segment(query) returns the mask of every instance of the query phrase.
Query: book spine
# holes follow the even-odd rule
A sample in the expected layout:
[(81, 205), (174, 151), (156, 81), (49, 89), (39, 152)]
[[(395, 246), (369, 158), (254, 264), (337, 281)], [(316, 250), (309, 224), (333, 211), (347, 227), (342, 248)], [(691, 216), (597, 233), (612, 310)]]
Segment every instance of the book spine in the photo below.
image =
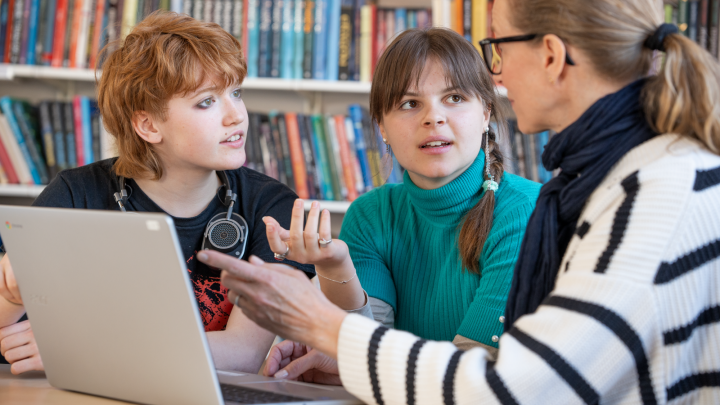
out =
[(463, 6), (463, 29), (462, 34), (468, 41), (472, 41), (472, 0), (462, 0)]
[(50, 109), (54, 138), (55, 155), (59, 171), (64, 170), (68, 168), (66, 153), (64, 129), (62, 123), (62, 106), (60, 102), (53, 102)]
[(90, 58), (89, 65), (90, 69), (95, 69), (97, 66), (97, 57), (102, 43), (101, 38), (102, 38), (103, 26), (102, 22), (105, 14), (105, 0), (98, 0), (97, 3), (95, 13), (95, 23), (93, 35), (92, 44), (90, 51)]
[(299, 198), (306, 199), (310, 198), (308, 190), (306, 167), (303, 152), (301, 141), (297, 114), (293, 113), (285, 113), (285, 119), (287, 130), (287, 138), (293, 175), (295, 190)]
[(313, 150), (313, 145), (310, 139), (311, 129), (310, 119), (306, 115), (298, 114), (298, 125), (303, 152), (304, 159), (306, 164), (307, 179), (307, 183), (309, 198), (314, 199), (318, 198), (319, 192), (318, 174), (317, 174)]
[(271, 57), (272, 35), (271, 27), (272, 23), (272, 10), (273, 0), (260, 0), (261, 9), (260, 10), (259, 35), (259, 49), (258, 70), (259, 77), (270, 77)]
[(371, 19), (374, 6), (372, 5), (365, 5), (361, 10), (361, 29), (360, 52), (360, 81), (366, 82), (370, 82), (371, 78), (371, 43), (372, 40), (371, 35)]
[(24, 10), (24, 2), (30, 0), (15, 0), (15, 9), (13, 15), (13, 22), (12, 39), (10, 53), (10, 63), (19, 64), (22, 30), (22, 25)]
[(14, 30), (13, 24), (14, 20), (15, 4), (15, 0), (7, 0), (6, 10), (6, 19), (7, 17), (5, 33), (4, 53), (1, 55), (4, 63), (10, 63), (10, 59), (12, 42), (12, 37)]
[(693, 42), (698, 42), (698, 9), (699, 4), (698, 0), (689, 0), (689, 13), (688, 32), (688, 36)]
[[(123, 40), (130, 33), (136, 22), (137, 8), (138, 4), (138, 0), (124, 0), (124, 5), (122, 9), (122, 21), (120, 39)], [(185, 0), (190, 1), (192, 0)]]
[(719, 31), (720, 23), (720, 0), (710, 0), (710, 12), (709, 16), (710, 20), (709, 37), (709, 49), (711, 54), (716, 58), (718, 58), (718, 46), (719, 42), (720, 30)]
[(80, 30), (78, 37), (79, 43), (76, 52), (75, 59), (75, 65), (79, 68), (86, 68), (88, 59), (88, 46), (90, 39), (90, 27), (91, 15), (93, 15), (94, 7), (93, 0), (84, 0), (81, 17)]
[(678, 27), (681, 34), (685, 36), (689, 36), (688, 28), (689, 20), (689, 4), (688, 0), (679, 0), (678, 5)]
[(181, 1), (182, 5), (182, 13), (192, 17), (193, 13), (193, 0), (175, 0), (177, 1)]
[(701, 0), (699, 4), (699, 10), (698, 33), (698, 42), (700, 46), (704, 49), (709, 50), (708, 39), (708, 30), (709, 22), (708, 18), (709, 6), (709, 0)]
[(292, 66), (292, 79), (303, 79), (304, 44), (304, 24), (305, 4), (305, 0), (295, 0), (294, 13), (294, 42)]
[(385, 9), (385, 28), (386, 32), (385, 37), (385, 42), (383, 45), (383, 52), (389, 43), (393, 40), (396, 33), (395, 28), (395, 9)]
[(83, 152), (84, 164), (89, 164), (94, 162), (93, 145), (92, 128), (90, 112), (90, 105), (88, 97), (83, 96), (80, 98), (81, 106), (82, 132)]
[(308, 79), (312, 79), (313, 69), (313, 53), (314, 31), (315, 0), (306, 0), (305, 2), (304, 25), (303, 23), (304, 31), (304, 43), (303, 50), (304, 48), (303, 67), (303, 78)]
[(350, 80), (350, 65), (352, 49), (352, 37), (354, 17), (352, 3), (347, 1), (343, 1), (341, 7), (341, 12), (339, 20), (338, 63), (338, 76), (339, 80)]
[(75, 131), (73, 102), (63, 103), (63, 122), (65, 126), (65, 144), (68, 163), (68, 168), (73, 168), (78, 167), (77, 152)]
[[(17, 184), (21, 183), (15, 169), (11, 157), (10, 159), (9, 145), (5, 145), (5, 137), (0, 135), (0, 163), (4, 169), (9, 183)], [(0, 133), (4, 130), (3, 126), (0, 126)]]
[(337, 115), (332, 118), (333, 119), (336, 131), (337, 142), (339, 150), (340, 167), (343, 175), (344, 187), (347, 193), (345, 198), (349, 201), (353, 201), (358, 197), (356, 188), (355, 173), (355, 168), (351, 156), (346, 131), (345, 117), (342, 115)]
[(203, 15), (202, 20), (205, 22), (212, 22), (213, 14), (213, 10), (214, 4), (213, 0), (205, 0), (203, 7)]
[(86, 163), (83, 126), (82, 109), (82, 105), (81, 96), (75, 96), (73, 99), (73, 116), (75, 135), (75, 143), (77, 166), (84, 166)]
[(204, 16), (203, 12), (204, 0), (189, 0), (193, 2), (192, 17), (197, 20), (202, 21)]
[(175, 12), (179, 14), (184, 12), (183, 6), (185, 1), (181, 0), (171, 0), (170, 3), (170, 11)]
[(268, 116), (268, 121), (270, 129), (270, 140), (269, 145), (272, 144), (270, 159), (277, 169), (276, 179), (278, 179), (281, 183), (288, 184), (285, 168), (285, 162), (283, 158), (282, 145), (278, 124), (278, 114), (276, 111), (272, 111)]
[(334, 81), (338, 80), (339, 60), (339, 44), (340, 32), (341, 0), (327, 0), (328, 7), (327, 22), (328, 29), (327, 36), (327, 50), (325, 79)]
[(242, 9), (241, 1), (228, 0), (224, 0), (223, 13), (221, 17), (223, 29), (238, 39), (240, 39), (240, 35), (239, 32), (236, 34), (233, 29), (233, 19), (235, 15), (234, 7), (237, 2), (240, 6), (240, 13)]
[(472, 26), (471, 31), (472, 39), (471, 43), (475, 46), (478, 52), (483, 53), (479, 45), (479, 41), (485, 39), (487, 32), (487, 24), (488, 4), (487, 0), (472, 0), (471, 10), (472, 8)]
[(366, 151), (368, 159), (371, 176), (372, 184), (373, 187), (379, 187), (381, 185), (380, 172), (380, 161), (377, 138), (376, 134), (374, 133), (374, 129), (369, 118), (369, 114), (365, 108), (361, 107), (361, 114), (362, 132), (365, 139)]
[(102, 149), (101, 140), (100, 119), (100, 115), (99, 110), (95, 101), (89, 101), (90, 122), (91, 126), (92, 152), (92, 158), (93, 162), (101, 159)]
[(71, 68), (75, 68), (79, 67), (77, 64), (77, 55), (80, 41), (81, 27), (83, 23), (83, 3), (90, 0), (74, 0), (74, 5), (72, 21), (72, 29), (70, 39), (69, 59)]
[(259, 75), (259, 23), (259, 0), (246, 0), (248, 4), (247, 21), (248, 39), (248, 43), (246, 48), (247, 52), (248, 78), (257, 78)]
[(43, 151), (41, 136), (36, 129), (37, 120), (35, 110), (28, 104), (24, 102), (16, 101), (11, 104), (15, 112), (15, 117), (18, 122), (22, 134), (25, 138), (25, 142), (31, 158), (32, 158), (40, 178), (41, 184), (48, 184), (48, 179), (47, 168), (46, 163), (42, 155), (42, 149)]
[(8, 0), (3, 0), (5, 1), (0, 1), (0, 61), (4, 61), (5, 49), (5, 45), (7, 33), (8, 15)]
[(212, 2), (212, 7), (213, 13), (212, 22), (216, 23), (222, 27), (224, 9), (224, 0), (215, 0), (213, 1)]
[(281, 43), (280, 66), (280, 76), (284, 79), (293, 79), (294, 33), (294, 12), (295, 0), (283, 0), (282, 19), (282, 36)]
[(57, 2), (56, 0), (47, 0), (45, 19), (44, 35), (40, 38), (43, 42), (42, 51), (41, 55), (35, 55), (39, 63), (47, 66), (51, 64), (55, 29), (55, 22), (57, 18), (56, 12)]
[(327, 20), (328, 0), (315, 0), (314, 32), (313, 57), (313, 73), (312, 78), (319, 80), (325, 80), (326, 76), (327, 40)]
[(271, 45), (269, 51), (270, 52), (269, 59), (270, 61), (269, 76), (275, 78), (280, 77), (281, 46), (283, 18), (284, 0), (273, 0), (272, 3), (271, 39), (270, 43)]
[(359, 105), (351, 105), (349, 108), (350, 116), (353, 122), (356, 152), (359, 164), (361, 169), (363, 182), (365, 187), (364, 192), (371, 190), (373, 188), (372, 175), (366, 149), (365, 139), (363, 131), (362, 113)]
[(394, 23), (395, 31), (394, 30), (395, 36), (407, 29), (407, 10), (404, 8), (396, 8), (394, 14)]
[(364, 189), (364, 183), (356, 148), (355, 145), (355, 132), (352, 119), (347, 115), (344, 120), (345, 126), (345, 134), (346, 134), (349, 151), (349, 158), (353, 168), (354, 182), (355, 186), (354, 187), (356, 195), (363, 193)]
[(50, 102), (45, 101), (40, 103), (39, 107), (40, 115), (40, 125), (44, 149), (46, 162), (48, 170), (48, 181), (50, 181), (58, 174), (58, 167), (55, 155), (54, 137), (50, 115)]
[(324, 129), (324, 121), (322, 115), (314, 115), (311, 117), (313, 126), (313, 135), (316, 145), (316, 159), (319, 163), (318, 171), (322, 171), (322, 182), (321, 186), (322, 192), (322, 198), (325, 200), (333, 200), (334, 198), (333, 182), (331, 172), (331, 166), (326, 139), (326, 135)]
[(246, 30), (246, 23), (244, 22), (245, 14), (245, 8), (248, 1), (238, 0), (233, 0), (232, 10), (233, 10), (231, 22), (232, 35), (236, 37), (241, 43), (243, 47), (243, 51), (247, 54), (246, 42), (245, 44)]
[(54, 27), (54, 38), (52, 48), (52, 53), (51, 66), (56, 67), (62, 67), (63, 49), (65, 41), (64, 37), (66, 29), (65, 28), (67, 21), (67, 16), (68, 12), (67, 7), (67, 0), (57, 0), (56, 17)]
[(361, 9), (366, 4), (365, 0), (355, 0), (354, 9), (354, 18), (352, 43), (351, 50), (350, 71), (352, 79), (350, 80), (359, 81), (360, 79), (360, 68), (361, 62), (360, 57), (361, 49)]
[(0, 106), (8, 122), (10, 128), (17, 141), (20, 150), (30, 172), (33, 182), (38, 185), (42, 184), (42, 182), (37, 168), (30, 154), (29, 150), (12, 108), (13, 101), (8, 97), (4, 97), (0, 99)]
[(10, 126), (9, 121), (4, 115), (0, 114), (0, 136), (5, 147), (8, 153), (13, 166), (16, 172), (20, 184), (32, 185), (35, 184), (29, 168), (28, 164), (20, 147), (18, 140)]
[(31, 5), (29, 17), (29, 29), (27, 43), (27, 54), (26, 63), (30, 65), (36, 65), (36, 55), (39, 24), (40, 6), (40, 0), (31, 0)]
[(295, 183), (290, 149), (289, 144), (286, 119), (284, 114), (278, 114), (277, 119), (277, 125), (279, 130), (282, 153), (283, 165), (287, 182), (286, 184), (295, 191)]
[(30, 27), (31, 23), (30, 16), (33, 0), (24, 0), (21, 27), (22, 25), (20, 40), (20, 46), (18, 63), (26, 65), (27, 61), (28, 43)]
[(328, 152), (333, 190), (334, 199), (338, 201), (346, 200), (347, 196), (347, 190), (345, 185), (341, 162), (339, 154), (340, 154), (339, 144), (337, 138), (336, 127), (334, 117), (328, 115), (323, 120), (326, 138), (326, 145)]

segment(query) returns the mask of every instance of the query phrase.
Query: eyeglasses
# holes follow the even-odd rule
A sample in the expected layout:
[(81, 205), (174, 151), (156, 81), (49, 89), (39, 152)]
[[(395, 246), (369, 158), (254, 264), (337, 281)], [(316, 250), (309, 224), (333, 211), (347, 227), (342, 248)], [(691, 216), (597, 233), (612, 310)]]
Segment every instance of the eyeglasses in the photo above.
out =
[[(484, 60), (488, 69), (493, 75), (497, 75), (501, 73), (502, 65), (502, 55), (500, 49), (497, 44), (503, 43), (528, 41), (536, 38), (540, 34), (530, 34), (526, 35), (498, 38), (488, 38), (478, 42), (482, 50)], [(566, 51), (566, 63), (571, 66), (575, 66), (574, 62)]]

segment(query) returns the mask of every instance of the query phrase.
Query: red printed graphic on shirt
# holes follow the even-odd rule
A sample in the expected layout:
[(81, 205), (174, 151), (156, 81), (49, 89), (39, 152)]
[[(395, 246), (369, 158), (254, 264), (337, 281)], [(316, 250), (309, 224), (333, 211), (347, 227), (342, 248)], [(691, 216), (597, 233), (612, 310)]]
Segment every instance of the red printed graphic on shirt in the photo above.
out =
[[(204, 275), (199, 272), (194, 273), (188, 269), (193, 286), (201, 317), (206, 332), (225, 330), (233, 305), (227, 298), (228, 289), (221, 284), (219, 276), (212, 276)], [(194, 259), (194, 255), (189, 258), (188, 262)]]

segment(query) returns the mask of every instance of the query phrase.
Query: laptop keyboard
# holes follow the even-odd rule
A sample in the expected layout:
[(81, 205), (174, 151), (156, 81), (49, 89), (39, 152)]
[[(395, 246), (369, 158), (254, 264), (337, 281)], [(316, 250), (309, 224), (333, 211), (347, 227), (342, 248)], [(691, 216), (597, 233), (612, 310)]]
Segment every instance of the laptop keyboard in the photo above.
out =
[(220, 384), (222, 394), (225, 401), (236, 402), (246, 404), (280, 403), (295, 402), (305, 402), (310, 401), (310, 399), (292, 396), (248, 388), (243, 386), (239, 386), (227, 384)]

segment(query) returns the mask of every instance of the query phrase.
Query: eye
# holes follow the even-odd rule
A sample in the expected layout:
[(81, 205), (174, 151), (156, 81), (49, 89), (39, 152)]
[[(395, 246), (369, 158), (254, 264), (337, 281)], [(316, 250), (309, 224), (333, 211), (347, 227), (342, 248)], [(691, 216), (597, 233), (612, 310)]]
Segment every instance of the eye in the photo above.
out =
[(455, 104), (457, 104), (463, 101), (464, 101), (464, 97), (460, 96), (462, 95), (455, 94), (454, 95), (450, 95), (447, 99), (448, 102)]
[(407, 110), (417, 107), (417, 102), (414, 100), (408, 100), (400, 105), (400, 109)]
[(242, 94), (242, 89), (237, 89), (233, 91), (231, 95), (235, 98), (241, 98)]
[(198, 103), (197, 106), (204, 109), (210, 107), (214, 102), (214, 100), (210, 97), (208, 98), (207, 98)]

